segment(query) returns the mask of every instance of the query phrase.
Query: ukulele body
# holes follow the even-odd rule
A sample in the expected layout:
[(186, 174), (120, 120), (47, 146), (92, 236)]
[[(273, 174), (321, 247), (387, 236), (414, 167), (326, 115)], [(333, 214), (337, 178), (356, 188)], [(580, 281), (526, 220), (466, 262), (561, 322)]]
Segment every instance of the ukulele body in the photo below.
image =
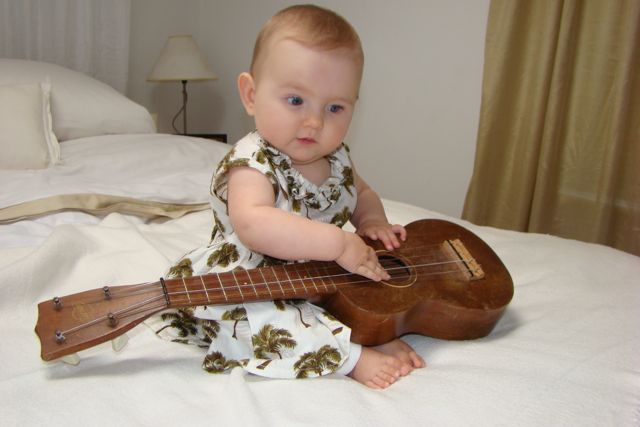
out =
[[(489, 334), (502, 315), (513, 295), (513, 284), (509, 273), (499, 258), (487, 244), (465, 228), (444, 220), (427, 219), (411, 223), (407, 227), (407, 239), (399, 249), (389, 252), (383, 249), (381, 243), (368, 240), (367, 243), (378, 250), (379, 257), (388, 270), (393, 270), (392, 277), (388, 282), (373, 282), (353, 284), (316, 302), (352, 329), (352, 341), (365, 345), (378, 345), (408, 333), (415, 333), (436, 338), (451, 340), (464, 340), (480, 338)], [(462, 261), (458, 262), (458, 254), (449, 247), (448, 241), (460, 241), (483, 273), (474, 277)]]

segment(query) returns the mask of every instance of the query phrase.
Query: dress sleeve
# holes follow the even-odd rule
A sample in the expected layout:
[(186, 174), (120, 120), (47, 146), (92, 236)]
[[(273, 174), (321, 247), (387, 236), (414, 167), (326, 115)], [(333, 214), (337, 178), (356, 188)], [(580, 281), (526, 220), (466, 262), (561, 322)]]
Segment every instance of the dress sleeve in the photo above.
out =
[(235, 167), (249, 167), (259, 171), (268, 178), (274, 188), (274, 192), (277, 196), (278, 186), (273, 165), (269, 160), (270, 158), (266, 147), (254, 138), (251, 138), (251, 134), (239, 141), (219, 163), (212, 178), (211, 189), (211, 194), (226, 203), (227, 198), (228, 172)]

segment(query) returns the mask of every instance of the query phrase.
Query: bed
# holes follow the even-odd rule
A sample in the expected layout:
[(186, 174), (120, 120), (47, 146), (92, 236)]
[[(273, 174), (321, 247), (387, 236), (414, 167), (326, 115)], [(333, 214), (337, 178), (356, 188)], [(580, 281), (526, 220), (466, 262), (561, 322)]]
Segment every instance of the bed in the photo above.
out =
[[(154, 133), (153, 123), (145, 109), (90, 78), (53, 65), (13, 60), (0, 61), (0, 104), (11, 98), (15, 103), (1, 111), (10, 113), (23, 104), (21, 114), (0, 122), (3, 165), (0, 171), (0, 317), (4, 338), (0, 348), (0, 425), (230, 425), (259, 426), (508, 425), (625, 426), (640, 425), (640, 258), (610, 248), (546, 235), (520, 233), (479, 226), (429, 210), (390, 200), (383, 200), (390, 221), (405, 224), (424, 218), (443, 219), (463, 226), (484, 240), (501, 259), (513, 279), (514, 297), (489, 335), (475, 340), (449, 341), (412, 334), (403, 336), (429, 364), (383, 391), (371, 390), (345, 376), (334, 374), (319, 379), (271, 380), (245, 374), (240, 368), (219, 376), (201, 370), (202, 349), (161, 341), (144, 323), (129, 331), (127, 344), (116, 353), (107, 342), (80, 352), (80, 364), (41, 361), (39, 340), (34, 332), (39, 302), (89, 289), (157, 280), (186, 251), (207, 241), (213, 218), (207, 206), (211, 170), (230, 146), (210, 140)], [(21, 137), (31, 145), (10, 147)], [(31, 108), (18, 97), (32, 98)], [(20, 131), (25, 127), (37, 130), (26, 135)], [(28, 111), (36, 117), (24, 122)]]

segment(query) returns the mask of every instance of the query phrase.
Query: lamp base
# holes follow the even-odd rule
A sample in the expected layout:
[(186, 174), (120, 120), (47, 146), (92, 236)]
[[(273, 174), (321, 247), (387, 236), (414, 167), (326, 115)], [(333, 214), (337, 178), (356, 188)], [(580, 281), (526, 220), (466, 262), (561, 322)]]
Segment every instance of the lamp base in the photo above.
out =
[(175, 125), (175, 122), (181, 113), (183, 117), (183, 129), (182, 134), (187, 136), (187, 104), (188, 96), (186, 87), (187, 85), (187, 80), (182, 80), (182, 86), (183, 104), (181, 108), (175, 115), (172, 120), (172, 127), (175, 133), (179, 133)]

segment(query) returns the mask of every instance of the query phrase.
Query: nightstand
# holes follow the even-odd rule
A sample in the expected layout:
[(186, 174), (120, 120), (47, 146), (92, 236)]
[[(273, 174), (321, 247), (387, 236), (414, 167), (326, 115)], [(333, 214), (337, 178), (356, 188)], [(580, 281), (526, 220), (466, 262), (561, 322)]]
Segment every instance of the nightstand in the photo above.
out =
[(227, 134), (210, 133), (204, 133), (200, 134), (187, 134), (184, 136), (196, 137), (208, 139), (215, 140), (225, 143), (227, 143)]

